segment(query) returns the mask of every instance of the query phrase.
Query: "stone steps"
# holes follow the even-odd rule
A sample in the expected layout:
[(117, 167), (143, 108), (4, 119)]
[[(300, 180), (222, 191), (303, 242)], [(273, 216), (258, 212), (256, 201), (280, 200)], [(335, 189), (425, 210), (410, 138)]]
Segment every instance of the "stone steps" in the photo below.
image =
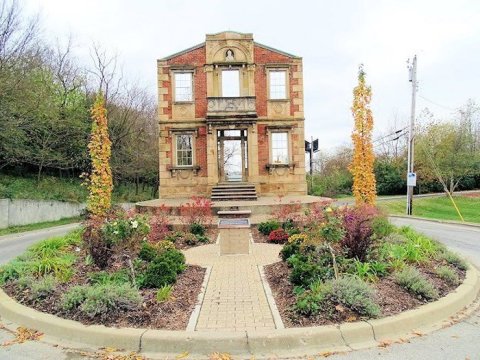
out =
[(235, 184), (220, 184), (212, 188), (211, 197), (211, 201), (221, 201), (244, 200), (257, 200), (257, 197), (255, 185), (250, 184), (246, 183), (239, 183)]

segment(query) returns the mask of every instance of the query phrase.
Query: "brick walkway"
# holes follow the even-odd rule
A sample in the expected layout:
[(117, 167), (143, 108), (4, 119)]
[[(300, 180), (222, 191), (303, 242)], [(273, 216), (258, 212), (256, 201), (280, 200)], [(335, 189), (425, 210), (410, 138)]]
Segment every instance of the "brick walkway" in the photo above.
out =
[[(269, 244), (252, 244), (250, 255), (219, 255), (219, 245), (209, 245), (197, 247), (185, 251), (186, 259), (189, 264), (212, 267), (210, 276), (196, 327), (197, 331), (213, 330), (228, 331), (261, 330), (275, 329), (274, 321), (264, 291), (257, 265), (264, 265), (278, 261), (278, 256), (281, 246)], [(244, 236), (249, 236), (249, 232), (243, 232)]]

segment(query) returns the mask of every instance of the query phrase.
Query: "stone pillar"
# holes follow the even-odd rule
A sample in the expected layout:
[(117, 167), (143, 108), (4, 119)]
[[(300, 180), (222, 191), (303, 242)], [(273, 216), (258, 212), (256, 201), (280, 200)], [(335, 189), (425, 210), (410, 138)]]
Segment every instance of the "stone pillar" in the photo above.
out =
[(216, 129), (213, 127), (208, 127), (207, 136), (207, 156), (208, 178), (208, 186), (212, 186), (218, 183), (218, 165), (217, 142)]
[(248, 133), (247, 142), (248, 164), (248, 181), (254, 183), (258, 183), (259, 179), (258, 178), (259, 173), (258, 172), (258, 141), (257, 126), (258, 125), (254, 124), (248, 127)]
[(246, 228), (232, 228), (230, 229), (220, 229), (220, 255), (248, 254), (250, 250), (250, 236), (249, 238), (250, 229)]

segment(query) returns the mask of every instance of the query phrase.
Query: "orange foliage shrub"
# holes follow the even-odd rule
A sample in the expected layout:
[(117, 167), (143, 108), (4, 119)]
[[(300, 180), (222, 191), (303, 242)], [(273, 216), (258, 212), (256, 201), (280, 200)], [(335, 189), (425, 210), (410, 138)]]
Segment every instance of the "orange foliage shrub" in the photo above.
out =
[(376, 184), (374, 172), (374, 155), (372, 141), (373, 120), (372, 113), (370, 109), (371, 93), (371, 87), (366, 85), (365, 78), (365, 73), (360, 66), (358, 78), (358, 85), (354, 88), (353, 95), (354, 93), (353, 105), (351, 109), (354, 119), (354, 129), (352, 133), (352, 137), (354, 148), (352, 163), (350, 164), (349, 169), (353, 176), (353, 194), (355, 198), (356, 205), (367, 204), (374, 205), (376, 197)]
[(113, 186), (111, 169), (109, 162), (111, 155), (111, 142), (108, 135), (107, 112), (103, 96), (99, 94), (91, 110), (92, 123), (91, 138), (88, 146), (92, 167), (91, 173), (86, 181), (89, 192), (89, 196), (87, 200), (87, 210), (91, 215), (104, 217), (111, 206), (111, 195)]

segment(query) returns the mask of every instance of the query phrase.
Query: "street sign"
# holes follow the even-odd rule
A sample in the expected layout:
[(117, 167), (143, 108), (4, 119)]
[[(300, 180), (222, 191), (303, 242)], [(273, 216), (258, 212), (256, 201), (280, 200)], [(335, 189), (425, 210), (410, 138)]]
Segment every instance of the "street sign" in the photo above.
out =
[(305, 140), (305, 152), (310, 152), (310, 149), (311, 143)]
[(411, 186), (415, 187), (416, 185), (416, 173), (412, 172), (407, 174), (407, 186)]
[(315, 152), (319, 151), (319, 140), (317, 139), (315, 140), (313, 140), (313, 152)]

